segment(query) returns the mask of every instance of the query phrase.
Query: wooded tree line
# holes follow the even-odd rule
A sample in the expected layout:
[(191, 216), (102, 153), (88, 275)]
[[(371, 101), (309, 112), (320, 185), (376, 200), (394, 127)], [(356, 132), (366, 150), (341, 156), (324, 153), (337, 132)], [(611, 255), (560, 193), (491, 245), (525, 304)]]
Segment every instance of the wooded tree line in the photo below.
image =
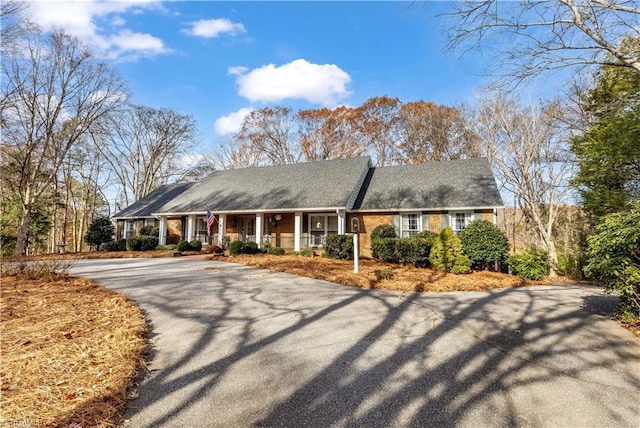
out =
[(69, 250), (79, 251), (85, 248), (84, 237), (89, 223), (98, 215), (111, 215), (105, 191), (109, 188), (117, 189), (117, 205), (124, 207), (158, 187), (187, 173), (180, 161), (195, 141), (196, 125), (193, 118), (168, 109), (134, 105), (130, 101), (127, 85), (114, 68), (96, 59), (82, 43), (61, 31), (45, 32), (20, 18), (20, 11), (28, 6), (24, 3), (10, 1), (2, 3), (3, 44), (0, 107), (2, 131), (1, 159), (2, 173), (0, 182), (1, 200), (0, 222), (3, 254), (57, 250), (58, 245), (67, 245)]
[(377, 166), (476, 157), (480, 155), (480, 140), (470, 127), (461, 109), (419, 100), (404, 103), (397, 98), (380, 96), (371, 98), (358, 107), (343, 107), (300, 110), (296, 112), (287, 107), (265, 107), (251, 112), (244, 118), (240, 131), (226, 144), (221, 146), (215, 160), (218, 167), (226, 169), (262, 165), (275, 165), (369, 155)]

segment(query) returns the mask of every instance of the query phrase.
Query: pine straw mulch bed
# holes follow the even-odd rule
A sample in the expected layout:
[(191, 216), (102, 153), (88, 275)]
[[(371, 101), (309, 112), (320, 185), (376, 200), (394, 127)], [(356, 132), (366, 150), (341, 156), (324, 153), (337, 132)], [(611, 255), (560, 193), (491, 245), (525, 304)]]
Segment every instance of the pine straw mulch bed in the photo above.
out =
[[(537, 284), (549, 284), (549, 281), (528, 281), (516, 276), (493, 272), (482, 271), (464, 275), (447, 274), (428, 269), (377, 262), (370, 259), (361, 259), (359, 263), (359, 274), (353, 273), (353, 261), (331, 259), (320, 257), (306, 257), (290, 255), (277, 256), (271, 255), (240, 255), (227, 257), (223, 260), (327, 281), (340, 284), (365, 288), (375, 288), (404, 291), (433, 292), (460, 291), (474, 291), (514, 287)], [(385, 278), (380, 276), (388, 276), (390, 271), (392, 278)], [(213, 256), (212, 260), (222, 260)]]
[(125, 404), (138, 372), (144, 367), (146, 325), (140, 309), (128, 298), (97, 285), (87, 279), (71, 278), (60, 274), (37, 275), (16, 271), (3, 271), (1, 283), (0, 343), (2, 351), (0, 370), (0, 426), (103, 427), (114, 427), (120, 423)]

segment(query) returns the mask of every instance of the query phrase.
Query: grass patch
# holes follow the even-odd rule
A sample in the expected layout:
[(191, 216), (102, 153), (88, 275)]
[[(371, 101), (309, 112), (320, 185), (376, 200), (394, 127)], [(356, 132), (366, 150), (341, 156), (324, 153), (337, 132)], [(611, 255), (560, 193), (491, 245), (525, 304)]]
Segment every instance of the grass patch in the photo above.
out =
[(0, 286), (2, 309), (0, 316), (0, 344), (2, 351), (2, 363), (0, 367), (0, 407), (2, 411), (2, 423), (11, 426), (53, 426), (112, 427), (119, 425), (128, 395), (139, 370), (144, 367), (146, 325), (140, 309), (126, 297), (108, 290), (87, 279), (71, 278), (63, 272), (52, 271), (36, 274), (33, 270), (5, 269)]

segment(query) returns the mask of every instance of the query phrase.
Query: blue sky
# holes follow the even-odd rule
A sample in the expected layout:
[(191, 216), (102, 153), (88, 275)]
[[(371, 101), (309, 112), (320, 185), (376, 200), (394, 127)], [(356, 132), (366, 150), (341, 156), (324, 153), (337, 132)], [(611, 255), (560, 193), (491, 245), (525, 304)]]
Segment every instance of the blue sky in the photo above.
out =
[(423, 100), (453, 106), (472, 101), (488, 78), (481, 76), (486, 65), (480, 55), (468, 56), (461, 60), (455, 55), (442, 53), (445, 42), (438, 13), (446, 11), (450, 5), (445, 2), (431, 2), (425, 6), (411, 7), (399, 2), (156, 2), (150, 1), (118, 2), (52, 2), (38, 1), (31, 4), (31, 18), (45, 27), (60, 26), (92, 47), (97, 56), (114, 64), (130, 85), (134, 102), (155, 107), (168, 107), (197, 118), (200, 131), (199, 150), (211, 150), (240, 123), (243, 112), (269, 105), (291, 106), (295, 109), (342, 105), (357, 106), (370, 97), (388, 95), (406, 101)]

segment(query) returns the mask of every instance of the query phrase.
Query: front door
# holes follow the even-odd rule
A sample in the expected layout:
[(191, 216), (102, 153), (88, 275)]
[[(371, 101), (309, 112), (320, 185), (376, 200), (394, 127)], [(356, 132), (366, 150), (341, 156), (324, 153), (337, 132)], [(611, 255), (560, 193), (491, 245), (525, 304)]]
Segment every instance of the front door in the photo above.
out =
[(246, 216), (242, 218), (240, 235), (243, 242), (255, 242), (255, 216)]

